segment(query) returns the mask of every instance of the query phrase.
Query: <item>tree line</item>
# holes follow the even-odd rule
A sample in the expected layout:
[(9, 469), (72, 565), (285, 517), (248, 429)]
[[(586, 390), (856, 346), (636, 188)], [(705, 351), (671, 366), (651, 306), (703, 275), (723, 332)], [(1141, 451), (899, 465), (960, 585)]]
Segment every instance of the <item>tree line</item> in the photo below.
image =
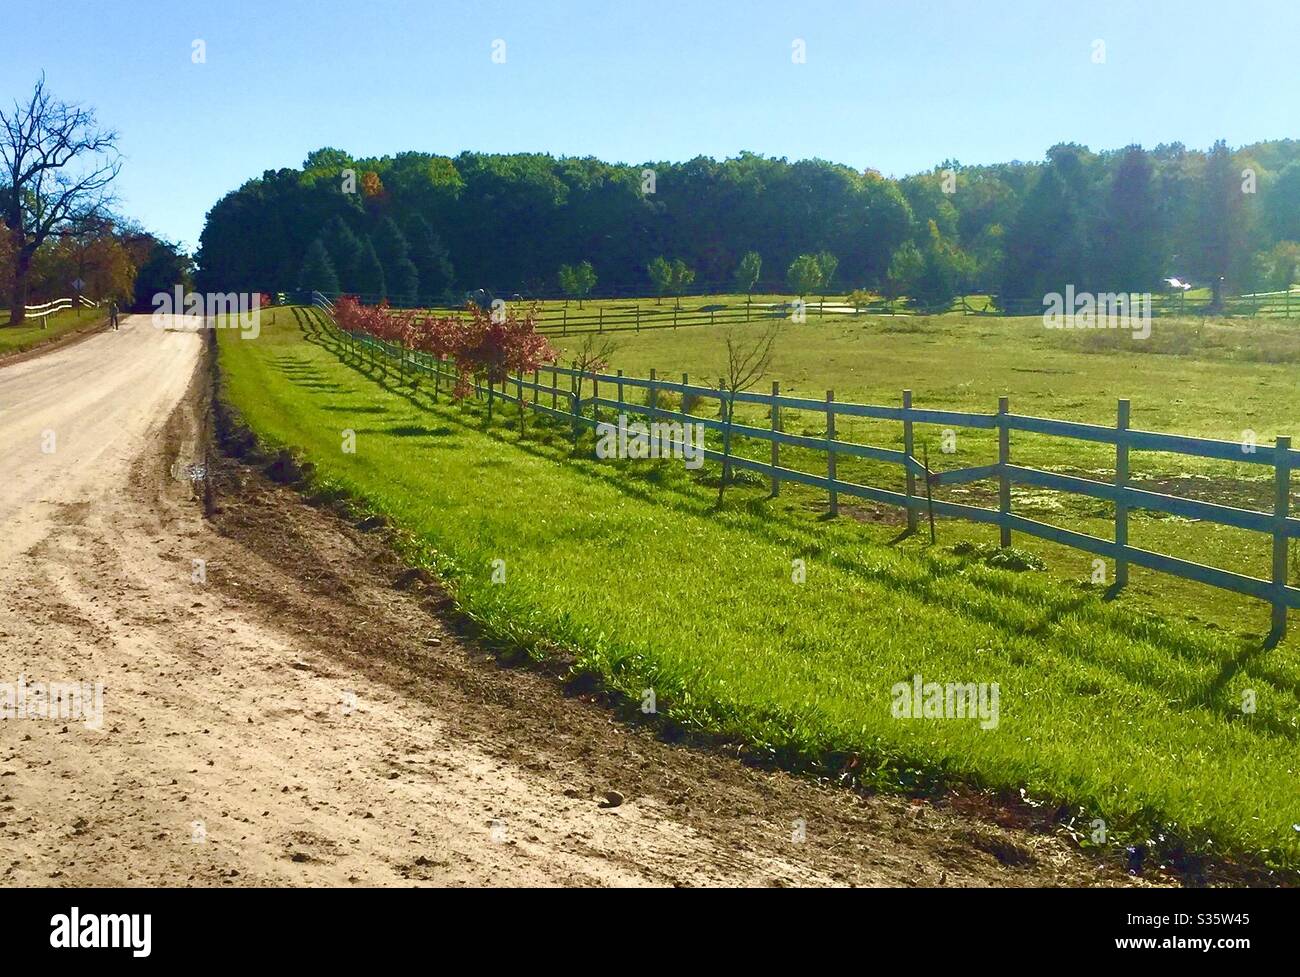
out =
[(1231, 150), (1222, 141), (1202, 152), (1176, 144), (1098, 152), (1073, 144), (1054, 145), (1043, 160), (967, 167), (949, 160), (930, 171), (895, 179), (821, 160), (794, 161), (746, 153), (732, 159), (626, 165), (540, 154), (461, 154), (453, 158), (416, 152), (360, 160), (332, 147), (311, 152), (301, 169), (270, 170), (222, 198), (208, 214), (197, 257), (200, 288), (267, 291), (301, 286), (388, 298), (395, 304), (425, 304), (482, 288), (499, 295), (679, 294), (692, 283), (699, 291), (730, 291), (758, 266), (748, 290), (861, 289), (932, 303), (966, 292), (985, 291), (1010, 299), (1036, 299), (1069, 283), (1093, 291), (1157, 291), (1167, 276), (1240, 291), (1286, 287), (1300, 276), (1300, 143), (1285, 139)]

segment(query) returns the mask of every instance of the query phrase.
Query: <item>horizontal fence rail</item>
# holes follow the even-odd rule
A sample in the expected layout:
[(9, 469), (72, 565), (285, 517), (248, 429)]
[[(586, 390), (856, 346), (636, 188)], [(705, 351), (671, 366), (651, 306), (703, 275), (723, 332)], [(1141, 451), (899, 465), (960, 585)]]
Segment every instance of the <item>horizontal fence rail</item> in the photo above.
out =
[[(530, 379), (518, 374), (494, 383), (471, 383), (475, 395), (519, 405), (521, 424), (525, 408), (564, 423), (576, 440), (581, 430), (599, 427), (601, 409), (671, 424), (696, 425), (730, 439), (740, 437), (770, 443), (770, 462), (704, 447), (702, 458), (766, 476), (775, 497), (785, 482), (827, 491), (832, 514), (841, 495), (904, 508), (909, 530), (916, 530), (919, 513), (955, 517), (999, 527), (1001, 547), (1010, 547), (1014, 531), (1115, 561), (1115, 593), (1127, 584), (1130, 564), (1260, 599), (1273, 605), (1271, 640), (1284, 634), (1287, 609), (1300, 607), (1300, 588), (1288, 585), (1288, 540), (1300, 536), (1300, 519), (1289, 514), (1290, 471), (1300, 463), (1300, 454), (1284, 435), (1268, 446), (1130, 429), (1128, 400), (1119, 400), (1115, 427), (1013, 414), (1005, 397), (994, 414), (912, 407), (912, 391), (904, 390), (898, 407), (836, 401), (829, 390), (825, 400), (781, 395), (775, 382), (771, 394), (745, 390), (732, 395), (719, 388), (663, 378), (581, 371), (557, 365), (539, 367)], [(1273, 511), (1263, 512), (1140, 489), (1129, 485), (1129, 454), (1133, 449), (1273, 467)], [(1272, 563), (1268, 577), (1255, 577), (1139, 548), (1128, 543), (1128, 515), (1135, 510), (1155, 511), (1268, 535), (1272, 540)], [(1115, 450), (1115, 481), (1106, 482), (1012, 464), (1010, 433), (1019, 432), (1112, 445)], [(1115, 504), (1113, 540), (1062, 528), (1012, 512), (1011, 486), (1026, 485), (1099, 499)], [(915, 424), (995, 430), (998, 435), (998, 462), (938, 473), (915, 457)], [(457, 380), (449, 362), (363, 333), (343, 331), (333, 320), (330, 300), (316, 292), (311, 301), (350, 356), (399, 364), (401, 371), (434, 379), (434, 399)], [(839, 440), (835, 434), (835, 417), (857, 417), (899, 422), (903, 429), (902, 450)], [(900, 465), (906, 478), (904, 491), (859, 484), (836, 476), (836, 457), (854, 457)], [(998, 482), (998, 509), (931, 498), (928, 487), (987, 481)], [(825, 475), (782, 466), (781, 446), (809, 449), (827, 456)], [(782, 419), (785, 411), (815, 412), (826, 419), (823, 437), (785, 432)], [(719, 403), (718, 417), (707, 417), (659, 405), (663, 393)], [(768, 407), (770, 426), (761, 427), (726, 419), (734, 403)], [(644, 402), (627, 399), (629, 390), (644, 392)], [(917, 492), (917, 478), (928, 490)]]
[(44, 318), (57, 312), (70, 310), (75, 307), (86, 308), (98, 308), (100, 303), (96, 301), (91, 301), (84, 296), (79, 295), (74, 298), (61, 298), (39, 305), (28, 305), (24, 306), (25, 315), (30, 318)]

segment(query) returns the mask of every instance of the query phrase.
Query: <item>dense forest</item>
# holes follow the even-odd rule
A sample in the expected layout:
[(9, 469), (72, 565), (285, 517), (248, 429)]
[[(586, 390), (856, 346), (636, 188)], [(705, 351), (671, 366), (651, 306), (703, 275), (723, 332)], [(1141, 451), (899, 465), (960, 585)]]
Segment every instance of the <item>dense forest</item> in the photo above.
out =
[(302, 168), (268, 171), (221, 199), (208, 213), (197, 258), (200, 289), (273, 291), (301, 287), (387, 297), (396, 304), (424, 303), (483, 287), (497, 294), (552, 295), (583, 262), (593, 294), (649, 294), (662, 286), (650, 269), (659, 257), (684, 264), (694, 275), (693, 291), (735, 291), (741, 260), (751, 251), (762, 259), (756, 288), (783, 292), (801, 255), (832, 255), (835, 292), (863, 288), (929, 302), (976, 290), (1011, 299), (1037, 298), (1070, 284), (1088, 291), (1156, 291), (1168, 276), (1238, 292), (1285, 288), (1300, 277), (1300, 141), (1284, 140), (1231, 149), (1221, 142), (1202, 152), (1177, 144), (1099, 152), (1071, 144), (1053, 146), (1042, 161), (970, 166), (948, 161), (925, 173), (895, 179), (820, 160), (790, 161), (747, 153), (731, 159), (625, 165), (536, 154), (439, 156), (416, 152), (362, 160), (330, 147), (310, 153)]

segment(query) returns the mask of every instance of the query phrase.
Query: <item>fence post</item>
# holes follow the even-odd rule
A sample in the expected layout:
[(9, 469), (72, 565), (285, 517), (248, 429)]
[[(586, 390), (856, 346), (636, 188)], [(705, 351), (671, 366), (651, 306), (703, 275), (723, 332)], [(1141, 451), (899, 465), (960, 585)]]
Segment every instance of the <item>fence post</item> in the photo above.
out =
[[(533, 405), (536, 406), (538, 402), (539, 388), (539, 381), (540, 371), (536, 367), (533, 372)], [(521, 396), (523, 395), (521, 390)]]
[(836, 454), (833, 448), (833, 443), (835, 439), (835, 415), (833, 407), (834, 399), (834, 390), (828, 390), (826, 394), (827, 410), (827, 439), (828, 443), (827, 454), (827, 466), (828, 478), (831, 484), (829, 490), (829, 512), (832, 517), (838, 514), (838, 496), (834, 485), (836, 478)]
[(915, 475), (910, 463), (914, 453), (914, 430), (910, 412), (912, 405), (912, 392), (909, 388), (902, 391), (902, 405), (904, 409), (904, 452), (906, 456), (905, 469), (906, 494), (908, 499), (907, 516), (907, 531), (913, 534), (917, 529), (917, 513), (911, 502), (915, 494)]
[(436, 404), (438, 397), (440, 390), (441, 368), (442, 356), (440, 355), (435, 359), (434, 372), (434, 400)]
[(569, 393), (572, 421), (572, 436), (575, 449), (577, 448), (580, 433), (579, 412), (579, 402), (576, 387), (576, 382), (571, 377), (571, 389)]
[(525, 432), (525, 415), (527, 404), (522, 371), (516, 371), (516, 380), (519, 409), (519, 421), (521, 438)]
[(653, 412), (657, 407), (657, 390), (656, 386), (657, 376), (657, 371), (652, 367), (649, 372), (649, 379), (650, 381), (648, 393), (648, 400), (651, 410), (653, 419)]
[(635, 323), (636, 331), (639, 332), (640, 328), (639, 320), (640, 318), (639, 309), (639, 305), (635, 307)]
[(1011, 546), (1010, 509), (1010, 478), (1006, 468), (1009, 463), (1009, 429), (1007, 418), (1009, 411), (1009, 398), (1001, 397), (998, 405), (999, 453), (1000, 478), (999, 495), (999, 511), (1000, 545), (1003, 549)]
[(558, 374), (553, 366), (551, 367), (552, 379), (552, 401), (551, 406), (552, 410), (556, 410), (557, 404)]
[(563, 316), (562, 327), (562, 335), (567, 335), (567, 305), (562, 311)]
[(1288, 558), (1288, 539), (1286, 522), (1289, 510), (1290, 466), (1289, 454), (1291, 439), (1287, 436), (1278, 436), (1275, 442), (1275, 487), (1272, 582), (1276, 591), (1273, 601), (1271, 639), (1278, 640), (1285, 634), (1287, 613), (1287, 606), (1282, 588), (1287, 584)]
[(622, 381), (623, 373), (623, 369), (618, 369), (617, 372), (619, 379), (616, 384), (617, 392), (617, 399), (619, 403), (619, 408), (620, 412), (624, 412), (624, 385)]
[(593, 420), (599, 422), (599, 413), (600, 407), (596, 401), (599, 400), (599, 382), (597, 378), (597, 372), (593, 369), (592, 377), (593, 413)]
[(1115, 566), (1115, 586), (1116, 592), (1128, 584), (1128, 562), (1123, 550), (1128, 546), (1128, 507), (1123, 489), (1128, 483), (1130, 474), (1129, 465), (1129, 441), (1127, 433), (1130, 425), (1130, 400), (1121, 398), (1118, 402), (1116, 452), (1116, 472), (1115, 483), (1118, 490), (1115, 506), (1115, 540), (1117, 551)]
[(677, 310), (674, 306), (673, 315), (673, 328), (676, 329), (677, 327)]
[[(776, 498), (779, 494), (780, 480), (776, 470), (779, 465), (779, 443), (774, 436), (771, 442), (771, 465), (773, 469), (771, 476), (771, 497)], [(780, 406), (778, 402), (780, 391), (779, 381), (773, 381), (772, 386), (771, 415), (771, 430), (774, 435), (781, 430), (780, 419)]]

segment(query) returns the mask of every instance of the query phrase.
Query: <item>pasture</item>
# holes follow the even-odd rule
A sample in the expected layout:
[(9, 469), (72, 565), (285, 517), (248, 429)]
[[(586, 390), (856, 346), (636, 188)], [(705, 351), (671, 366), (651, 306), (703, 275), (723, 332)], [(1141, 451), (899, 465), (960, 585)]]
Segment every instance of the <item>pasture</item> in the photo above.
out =
[(103, 309), (69, 309), (53, 313), (43, 319), (29, 318), (19, 327), (8, 326), (8, 310), (0, 307), (0, 357), (40, 346), (53, 341), (67, 333), (83, 329), (89, 329), (107, 321), (107, 312)]
[[(348, 361), (311, 310), (279, 309), (266, 313), (257, 341), (218, 329), (228, 400), (268, 443), (299, 448), (314, 465), (317, 492), (354, 496), (398, 526), (410, 559), (428, 564), (446, 580), (462, 611), (498, 640), (542, 657), (562, 649), (575, 664), (638, 703), (653, 688), (658, 715), (677, 727), (732, 739), (759, 756), (885, 789), (921, 791), (960, 781), (1060, 806), (1062, 827), (1090, 845), (1093, 819), (1105, 820), (1105, 847), (1140, 842), (1164, 858), (1216, 856), (1293, 869), (1300, 865), (1297, 723), (1300, 665), (1295, 638), (1265, 651), (1266, 605), (1134, 568), (1129, 594), (1106, 603), (1085, 554), (1017, 538), (1048, 570), (1017, 573), (987, 565), (996, 530), (943, 519), (934, 548), (923, 533), (898, 540), (901, 520), (863, 505), (826, 520), (824, 494), (787, 485), (777, 499), (742, 479), (718, 507), (716, 466), (691, 476), (679, 462), (596, 461), (588, 437), (574, 452), (566, 429), (533, 420), (522, 436), (506, 410), (489, 429), (481, 402), (433, 402), (430, 389), (401, 383), (394, 370)], [(1017, 412), (1113, 424), (1116, 397), (1132, 397), (1135, 427), (1235, 439), (1252, 426), (1263, 443), (1296, 429), (1287, 376), (1300, 349), (1283, 324), (1158, 320), (1146, 350), (1126, 336), (1045, 331), (1039, 319), (836, 317), (781, 324), (771, 375), (787, 393), (891, 404), (910, 386), (917, 405), (990, 412), (1003, 395)], [(720, 369), (720, 331), (702, 327), (621, 334), (609, 370), (707, 380)], [(1268, 564), (1264, 542), (1247, 553), (1240, 532), (1134, 513), (1129, 534), (1137, 544), (1256, 574)], [(904, 720), (891, 716), (891, 688), (920, 674), (927, 682), (998, 683), (1002, 712), (993, 728), (968, 720)], [(1172, 480), (1241, 506), (1269, 488), (1241, 478), (1247, 465), (1135, 456), (1136, 484)], [(1015, 508), (1105, 536), (1110, 522), (1099, 502), (1021, 491)], [(1017, 437), (1012, 454), (1023, 463), (1066, 471), (1102, 470), (1114, 463), (1102, 445), (1064, 458), (1048, 438)], [(993, 459), (990, 431), (958, 432), (956, 454), (943, 456), (931, 431), (931, 466), (960, 467)], [(864, 421), (844, 439), (896, 447), (899, 425)], [(902, 481), (897, 468), (880, 466), (852, 474), (867, 485)], [(1143, 399), (1143, 382), (1180, 396)], [(355, 432), (356, 453), (342, 451), (344, 430)], [(977, 485), (942, 490), (954, 499)]]
[[(993, 413), (1001, 396), (1008, 396), (1012, 413), (1114, 426), (1119, 398), (1130, 398), (1134, 428), (1234, 441), (1253, 431), (1261, 447), (1277, 435), (1300, 432), (1300, 403), (1292, 380), (1300, 354), (1300, 330), (1281, 320), (1154, 319), (1151, 338), (1139, 341), (1119, 331), (1047, 330), (1039, 317), (988, 318), (955, 314), (935, 317), (813, 316), (805, 326), (781, 322), (769, 373), (754, 389), (764, 393), (778, 380), (782, 394), (820, 400), (832, 389), (837, 400), (897, 406), (905, 389), (912, 389), (915, 407)], [(1270, 509), (1273, 487), (1268, 468), (1154, 452), (1132, 453), (1132, 485), (1245, 508)], [(1267, 576), (1271, 542), (1259, 534), (1154, 512), (1133, 512), (1130, 517), (1130, 540), (1136, 545), (1236, 572)], [(677, 380), (686, 371), (694, 384), (715, 384), (725, 365), (724, 335), (744, 326), (698, 327), (611, 334), (615, 349), (607, 371)], [(1267, 631), (1268, 606), (1249, 599), (1135, 568), (1123, 600), (1162, 614), (1179, 613), (1212, 626), (1257, 637)], [(1014, 462), (1062, 474), (1109, 480), (1114, 470), (1114, 447), (1016, 432), (1010, 449)], [(1013, 508), (1024, 515), (1105, 538), (1112, 533), (1113, 506), (1093, 499), (1026, 487), (1013, 488)], [(934, 471), (989, 464), (997, 460), (997, 431), (954, 428), (947, 455), (940, 426), (917, 425), (917, 455), (926, 442)], [(1090, 588), (1094, 569), (1092, 556), (1021, 535), (1013, 542), (1045, 560), (1048, 574)], [(841, 417), (836, 435), (844, 440), (895, 448), (903, 446), (901, 424)], [(901, 490), (904, 476), (898, 466), (841, 457), (840, 477), (879, 487)], [(865, 532), (885, 543), (898, 534), (900, 511), (867, 505), (851, 509)], [(940, 544), (997, 543), (997, 529), (945, 520), (937, 533)], [(825, 494), (791, 485), (772, 506), (788, 513), (825, 511)], [(997, 497), (995, 481), (936, 488), (935, 497), (985, 506)], [(820, 437), (826, 428), (823, 414), (785, 415), (786, 431)], [(566, 364), (584, 337), (550, 337)], [(764, 427), (766, 411), (741, 406), (737, 419)], [(768, 446), (740, 442), (736, 452), (762, 458)], [(925, 548), (929, 540), (918, 535), (898, 542), (903, 548)], [(804, 457), (804, 470), (815, 471), (825, 463)], [(798, 449), (785, 449), (794, 465), (801, 459)]]

